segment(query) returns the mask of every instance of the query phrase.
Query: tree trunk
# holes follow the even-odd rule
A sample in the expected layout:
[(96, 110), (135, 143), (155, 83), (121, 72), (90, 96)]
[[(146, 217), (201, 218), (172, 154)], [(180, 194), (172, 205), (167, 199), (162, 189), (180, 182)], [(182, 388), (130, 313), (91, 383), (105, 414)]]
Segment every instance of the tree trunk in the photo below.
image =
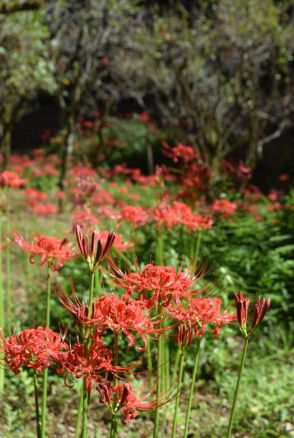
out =
[(10, 160), (11, 150), (11, 127), (7, 127), (5, 130), (2, 140), (2, 156), (1, 169), (2, 171), (6, 169), (8, 165)]
[(147, 161), (148, 171), (148, 175), (152, 175), (154, 172), (154, 157), (152, 145), (149, 140), (147, 134), (146, 143)]
[[(73, 114), (70, 114), (66, 125), (66, 129), (64, 141), (64, 146), (62, 156), (61, 169), (60, 167), (59, 186), (60, 190), (64, 190), (66, 186), (67, 171), (69, 166), (70, 157), (73, 151), (73, 146), (75, 127), (75, 122)], [(59, 202), (59, 206), (62, 211), (63, 206), (62, 197)]]

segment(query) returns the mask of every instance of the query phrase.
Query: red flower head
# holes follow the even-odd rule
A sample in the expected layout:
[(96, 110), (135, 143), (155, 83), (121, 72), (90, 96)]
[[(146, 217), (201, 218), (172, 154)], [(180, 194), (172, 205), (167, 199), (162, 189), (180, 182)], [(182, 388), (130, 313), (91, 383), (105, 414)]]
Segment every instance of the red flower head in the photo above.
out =
[(207, 229), (212, 227), (213, 221), (208, 217), (194, 214), (189, 206), (182, 202), (178, 202), (174, 201), (171, 206), (167, 206), (163, 204), (159, 205), (155, 207), (153, 215), (155, 219), (159, 226), (165, 224), (169, 230), (176, 225), (183, 225), (193, 231), (201, 229)]
[(147, 223), (148, 217), (146, 210), (139, 206), (132, 206), (128, 205), (124, 207), (123, 207), (120, 212), (120, 219), (124, 221), (131, 222), (135, 228), (141, 225), (145, 225)]
[(237, 204), (228, 200), (224, 199), (219, 199), (214, 202), (211, 208), (212, 212), (222, 215), (226, 218), (232, 216), (235, 212), (237, 208)]
[(198, 155), (195, 149), (191, 146), (189, 146), (181, 144), (181, 143), (174, 147), (170, 147), (167, 143), (163, 141), (162, 143), (163, 149), (163, 154), (168, 157), (172, 159), (172, 161), (176, 163), (180, 161), (181, 161), (186, 164), (192, 162), (198, 158)]
[(26, 182), (26, 180), (22, 179), (16, 172), (10, 171), (3, 171), (0, 175), (0, 186), (3, 187), (19, 188), (23, 186)]
[[(121, 235), (117, 233), (115, 233), (115, 239), (113, 243), (113, 248), (114, 248), (121, 252), (132, 247), (133, 245), (132, 243), (128, 242), (123, 242)], [(99, 238), (103, 244), (105, 244), (107, 240), (109, 233), (108, 231), (100, 231), (99, 234)]]
[[(67, 245), (67, 239), (62, 240), (57, 238), (36, 234), (33, 240), (33, 243), (31, 244), (25, 241), (24, 238), (14, 231), (14, 241), (16, 245), (26, 252), (32, 255), (31, 259), (31, 263), (35, 263), (34, 262), (33, 256), (41, 256), (41, 264), (42, 268), (48, 260), (51, 270), (59, 270), (64, 264), (67, 260), (73, 258), (74, 254), (71, 249)], [(54, 259), (57, 263), (53, 264)]]
[(61, 369), (59, 372), (64, 372), (66, 376), (69, 374), (77, 378), (86, 378), (87, 391), (92, 391), (93, 381), (100, 382), (106, 377), (109, 372), (114, 372), (124, 370), (124, 367), (112, 366), (112, 354), (111, 350), (105, 347), (101, 338), (98, 332), (95, 332), (91, 338), (91, 345), (88, 351), (85, 350), (85, 345), (77, 340), (77, 343), (71, 347), (67, 354), (62, 356), (60, 361)]
[(146, 346), (146, 339), (147, 335), (158, 333), (159, 329), (155, 328), (157, 321), (149, 317), (147, 313), (148, 309), (144, 303), (125, 296), (121, 298), (113, 294), (109, 294), (102, 297), (93, 303), (93, 309), (91, 318), (89, 318), (87, 324), (97, 326), (102, 331), (109, 329), (115, 333), (123, 333), (128, 338), (129, 342), (128, 346), (131, 347), (136, 343), (136, 336), (142, 337), (144, 343), (144, 347), (137, 347), (138, 351), (144, 351)]
[(16, 374), (20, 373), (20, 368), (26, 366), (24, 367), (34, 368), (37, 372), (41, 372), (44, 369), (50, 367), (52, 363), (58, 363), (67, 348), (67, 346), (60, 334), (54, 332), (50, 329), (46, 329), (42, 327), (37, 327), (39, 328), (25, 330), (7, 339), (2, 339), (3, 343), (1, 347), (5, 353), (5, 357), (4, 359), (9, 368)]
[(193, 285), (204, 275), (204, 268), (194, 275), (187, 271), (178, 270), (174, 267), (168, 266), (161, 266), (149, 264), (145, 265), (141, 271), (128, 273), (124, 273), (111, 261), (110, 267), (112, 278), (116, 286), (125, 289), (128, 295), (138, 293), (138, 299), (145, 301), (148, 308), (150, 308), (160, 299), (163, 305), (167, 306), (171, 300), (178, 301), (184, 297), (189, 297), (193, 294), (192, 289)]
[(85, 209), (85, 210), (76, 211), (73, 213), (72, 226), (72, 230), (71, 232), (75, 233), (77, 225), (78, 225), (82, 228), (88, 228), (86, 229), (93, 227), (94, 224), (97, 224), (98, 220), (97, 216), (96, 216), (89, 211)]
[(81, 227), (77, 224), (76, 231), (76, 236), (80, 251), (82, 255), (88, 264), (89, 268), (92, 272), (96, 271), (98, 269), (102, 262), (107, 256), (110, 250), (114, 243), (116, 237), (114, 233), (108, 233), (107, 238), (105, 243), (102, 243), (102, 239), (100, 239), (100, 235), (97, 231), (92, 231), (91, 238), (91, 242), (89, 242), (88, 236), (82, 233)]
[(37, 190), (33, 188), (29, 188), (25, 190), (26, 200), (28, 205), (32, 207), (33, 206), (39, 203), (39, 202), (47, 199), (47, 194), (41, 191)]
[(97, 388), (100, 395), (100, 403), (105, 403), (109, 406), (113, 405), (115, 399), (116, 400), (115, 412), (121, 411), (123, 414), (123, 418), (122, 423), (125, 424), (129, 423), (132, 419), (136, 418), (138, 414), (138, 411), (147, 411), (156, 409), (160, 407), (169, 402), (168, 396), (164, 399), (158, 400), (147, 400), (150, 396), (152, 391), (146, 394), (139, 399), (135, 393), (131, 385), (128, 383), (121, 384), (117, 386), (113, 386), (109, 383), (100, 383)]
[(211, 331), (216, 334), (217, 334), (223, 325), (234, 322), (236, 320), (236, 316), (234, 313), (230, 314), (226, 312), (221, 312), (221, 299), (217, 298), (196, 298), (188, 301), (185, 307), (182, 303), (177, 306), (169, 306), (169, 316), (178, 320), (180, 324), (178, 328), (178, 341), (187, 346), (191, 344), (195, 336), (201, 337), (203, 334), (207, 324), (214, 324), (216, 327)]
[(32, 211), (37, 214), (42, 216), (46, 216), (55, 215), (58, 213), (58, 208), (53, 204), (47, 203), (49, 204), (37, 204), (32, 207)]

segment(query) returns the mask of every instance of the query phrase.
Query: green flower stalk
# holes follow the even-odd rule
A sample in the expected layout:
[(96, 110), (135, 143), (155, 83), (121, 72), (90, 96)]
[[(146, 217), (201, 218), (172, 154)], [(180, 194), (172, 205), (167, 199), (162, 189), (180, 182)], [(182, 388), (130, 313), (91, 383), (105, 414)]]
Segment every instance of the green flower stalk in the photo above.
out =
[[(4, 326), (5, 322), (4, 317), (4, 301), (3, 292), (2, 271), (2, 256), (1, 247), (0, 250), (0, 328), (4, 333)], [(4, 368), (0, 367), (0, 394), (2, 394), (4, 389)], [(2, 243), (2, 218), (1, 209), (0, 212), (0, 246)], [(2, 359), (2, 353), (0, 349), (0, 359)]]
[(180, 354), (178, 372), (177, 395), (176, 393), (176, 396), (175, 405), (173, 421), (172, 432), (172, 438), (175, 438), (176, 436), (177, 423), (178, 415), (179, 402), (181, 393), (182, 384), (183, 372), (184, 368), (185, 354), (186, 350), (183, 346), (179, 346), (180, 350)]
[(191, 413), (192, 403), (197, 376), (198, 367), (199, 367), (200, 348), (201, 338), (197, 338), (196, 352), (195, 354), (193, 371), (192, 375), (192, 379), (190, 388), (188, 404), (186, 414), (185, 421), (184, 438), (187, 438), (188, 433), (189, 429), (190, 417)]
[[(42, 409), (41, 432), (41, 438), (45, 438), (46, 436), (46, 425), (47, 405), (47, 401), (48, 379), (48, 368), (45, 368), (43, 372), (43, 377), (42, 400)], [(47, 264), (47, 294), (46, 313), (46, 317), (45, 324), (47, 330), (50, 326), (50, 311), (51, 289), (51, 282), (50, 265), (50, 261), (48, 261)]]
[(36, 424), (36, 432), (37, 438), (41, 438), (41, 425), (39, 409), (39, 404), (38, 387), (38, 383), (36, 370), (34, 370), (33, 383), (34, 381), (34, 394), (35, 406)]
[(246, 358), (249, 340), (252, 334), (255, 329), (263, 320), (265, 315), (268, 311), (270, 307), (270, 299), (258, 298), (254, 308), (252, 323), (250, 328), (247, 327), (249, 308), (250, 300), (240, 292), (235, 293), (235, 298), (237, 310), (237, 317), (239, 325), (244, 341), (243, 348), (236, 386), (234, 394), (227, 433), (226, 437), (231, 438), (233, 424), (239, 392), (241, 379), (243, 371)]
[[(88, 317), (91, 318), (92, 314), (92, 306), (94, 298), (94, 293), (95, 277), (98, 278), (97, 272), (102, 262), (108, 255), (115, 239), (115, 233), (109, 233), (104, 245), (99, 238), (99, 233), (92, 231), (90, 241), (87, 235), (83, 234), (81, 227), (77, 224), (76, 231), (76, 237), (81, 254), (87, 263), (91, 274), (90, 277), (90, 287), (88, 307)], [(88, 412), (90, 393), (87, 389), (87, 385), (86, 378), (84, 378), (83, 385), (81, 393), (76, 426), (76, 438), (79, 434), (80, 422), (79, 418), (82, 416), (82, 425), (81, 438), (87, 438), (88, 416)], [(90, 333), (90, 329), (85, 329), (83, 335), (86, 348), (85, 349), (86, 358), (90, 347), (90, 342), (89, 337)]]

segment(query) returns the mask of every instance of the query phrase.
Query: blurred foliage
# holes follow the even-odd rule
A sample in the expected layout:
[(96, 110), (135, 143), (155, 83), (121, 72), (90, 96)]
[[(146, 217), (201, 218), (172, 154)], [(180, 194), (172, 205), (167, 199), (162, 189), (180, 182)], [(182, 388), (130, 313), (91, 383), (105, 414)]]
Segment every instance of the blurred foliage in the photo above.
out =
[[(9, 155), (9, 137), (14, 124), (23, 113), (31, 109), (35, 97), (42, 91), (54, 97), (60, 109), (63, 132), (62, 157), (66, 163), (71, 151), (78, 117), (99, 109), (98, 119), (102, 124), (106, 117), (125, 105), (123, 111), (128, 112), (128, 102), (139, 112), (148, 110), (160, 128), (175, 125), (180, 139), (189, 142), (199, 149), (204, 160), (214, 167), (216, 175), (220, 170), (220, 162), (234, 150), (241, 151), (249, 164), (253, 165), (262, 155), (264, 145), (281, 136), (290, 123), (293, 111), (291, 70), (293, 45), (292, 11), (287, 2), (250, 0), (246, 2), (223, 0), (187, 4), (187, 2), (168, 2), (164, 5), (158, 1), (147, 2), (123, 0), (100, 1), (92, 0), (71, 2), (67, 0), (52, 0), (42, 2), (37, 10), (0, 14), (0, 57), (2, 68), (0, 78), (1, 99), (0, 136), (3, 152)], [(18, 1), (19, 7), (30, 2)]]

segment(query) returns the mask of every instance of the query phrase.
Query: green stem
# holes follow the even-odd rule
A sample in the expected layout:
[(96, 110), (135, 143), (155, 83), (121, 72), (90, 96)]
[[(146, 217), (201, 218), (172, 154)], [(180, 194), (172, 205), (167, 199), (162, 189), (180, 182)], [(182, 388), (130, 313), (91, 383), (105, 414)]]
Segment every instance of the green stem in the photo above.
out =
[[(48, 368), (46, 368), (43, 372), (43, 377), (42, 400), (42, 410), (41, 433), (41, 438), (45, 438), (46, 434), (46, 426), (47, 404), (47, 400), (48, 378)], [(51, 289), (51, 285), (50, 264), (48, 260), (47, 265), (47, 292), (46, 315), (46, 326), (47, 330), (50, 326), (50, 309)]]
[(164, 368), (164, 392), (167, 393), (170, 387), (170, 355), (169, 344), (169, 340), (167, 337), (164, 341), (164, 361), (165, 359)]
[(97, 292), (97, 298), (100, 298), (101, 294), (102, 284), (102, 277), (101, 272), (98, 268), (95, 272), (95, 284)]
[[(4, 326), (5, 322), (4, 317), (4, 309), (3, 290), (2, 269), (2, 253), (0, 249), (0, 328), (2, 332), (2, 333), (4, 337)], [(0, 394), (2, 394), (4, 389), (4, 367), (0, 367)], [(2, 214), (0, 209), (0, 245), (2, 245)], [(3, 353), (0, 348), (0, 359), (2, 359)]]
[(74, 438), (78, 438), (80, 437), (81, 427), (81, 423), (83, 408), (83, 381), (82, 381), (79, 387), (79, 392), (80, 396), (76, 422), (75, 433)]
[(112, 413), (111, 423), (110, 438), (118, 438), (118, 424), (117, 417), (116, 413)]
[(123, 252), (120, 251), (116, 248), (114, 248), (115, 253), (125, 261), (133, 271), (134, 270), (136, 269), (135, 263), (134, 265), (123, 253)]
[(200, 229), (197, 236), (196, 245), (195, 253), (194, 260), (197, 264), (198, 255), (199, 256), (201, 240), (202, 238), (202, 233)]
[(158, 231), (157, 239), (156, 252), (156, 262), (158, 265), (162, 265), (164, 257), (163, 258), (164, 243), (164, 239), (162, 227), (160, 227)]
[[(11, 332), (11, 274), (10, 253), (10, 241), (6, 246), (6, 312), (7, 328), (7, 332), (10, 336)], [(6, 204), (6, 214), (7, 218), (6, 231), (6, 235), (9, 236), (10, 234), (10, 214), (7, 202)]]
[(95, 272), (91, 272), (90, 283), (89, 301), (88, 307), (89, 309), (88, 313), (88, 317), (91, 318), (92, 316), (92, 307), (94, 295), (94, 290), (95, 276)]
[(229, 438), (231, 437), (231, 435), (233, 423), (235, 412), (237, 399), (241, 380), (241, 378), (243, 370), (246, 357), (249, 339), (247, 336), (245, 339), (244, 337), (244, 342), (242, 355), (241, 362), (239, 370), (237, 382), (231, 411), (229, 423), (226, 437)]
[(194, 360), (194, 364), (192, 376), (192, 380), (190, 389), (189, 396), (188, 404), (186, 414), (185, 423), (184, 438), (186, 438), (188, 434), (189, 425), (190, 419), (190, 415), (192, 406), (192, 402), (194, 391), (196, 380), (199, 363), (200, 351), (200, 345), (201, 341), (200, 337), (197, 341), (196, 351)]
[[(159, 404), (161, 387), (162, 383), (162, 339), (160, 335), (159, 336), (158, 342), (157, 357), (157, 381), (156, 396), (157, 404)], [(158, 438), (159, 426), (159, 420), (160, 410), (158, 407), (155, 412), (154, 426), (153, 433), (153, 438)], [(161, 313), (161, 302), (159, 298), (158, 305), (158, 314), (160, 317)], [(160, 322), (160, 329), (162, 325)]]
[[(112, 408), (111, 426), (110, 433), (110, 438), (117, 438), (118, 436), (118, 430), (117, 411), (117, 407), (118, 401), (116, 393), (115, 395)], [(114, 338), (114, 366), (118, 366), (119, 345), (119, 333), (115, 333)], [(114, 378), (113, 385), (116, 386), (118, 385), (118, 379), (116, 375), (114, 375)]]
[(174, 366), (172, 377), (172, 382), (176, 382), (175, 381), (177, 377), (177, 374), (179, 365), (180, 355), (180, 348), (177, 348), (176, 356)]
[(37, 438), (41, 438), (41, 426), (39, 408), (38, 387), (38, 383), (36, 370), (34, 370), (33, 383), (34, 381), (34, 392), (35, 406), (36, 424), (36, 430)]
[(86, 378), (84, 378), (83, 381), (83, 402), (82, 407), (83, 405), (82, 420), (82, 429), (81, 438), (87, 438), (87, 434), (88, 418), (88, 394), (86, 382)]
[(46, 312), (46, 328), (48, 329), (50, 326), (50, 313), (51, 295), (51, 284), (50, 265), (48, 260), (47, 267), (47, 293)]
[(148, 370), (150, 387), (153, 387), (153, 368), (152, 353), (150, 343), (150, 339), (147, 339), (146, 351), (147, 357), (147, 368)]
[[(81, 395), (82, 399), (82, 408), (83, 406), (82, 415), (82, 427), (81, 438), (87, 438), (88, 432), (87, 433), (88, 425), (88, 419), (89, 397), (89, 392), (87, 389), (87, 384), (86, 377), (84, 377), (83, 382), (83, 390)], [(93, 302), (94, 292), (95, 272), (91, 272), (90, 281), (89, 301), (88, 306), (88, 317), (91, 318), (92, 314), (92, 306)], [(84, 338), (85, 349), (84, 353), (86, 358), (88, 357), (88, 353), (90, 345), (90, 338), (89, 340), (90, 333), (90, 329), (85, 331), (85, 340)]]
[(176, 437), (177, 422), (179, 403), (181, 393), (182, 381), (184, 365), (185, 355), (185, 349), (181, 347), (179, 366), (178, 376), (177, 391), (175, 405), (173, 421), (172, 434), (172, 438)]

